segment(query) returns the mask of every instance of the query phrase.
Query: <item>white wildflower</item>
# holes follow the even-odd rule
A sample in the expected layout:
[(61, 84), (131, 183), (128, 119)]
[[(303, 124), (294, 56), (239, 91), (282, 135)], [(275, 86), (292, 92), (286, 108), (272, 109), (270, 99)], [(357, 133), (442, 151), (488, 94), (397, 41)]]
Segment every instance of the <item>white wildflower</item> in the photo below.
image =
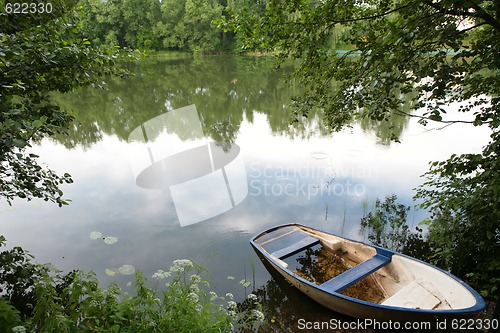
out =
[(194, 284), (191, 284), (189, 288), (191, 292), (195, 293), (199, 293), (200, 290), (199, 289), (198, 285)]
[(231, 310), (236, 311), (237, 307), (237, 303), (234, 301), (228, 301), (227, 305), (228, 304), (227, 308), (228, 306), (228, 310)]
[(179, 260), (174, 260), (173, 264), (170, 268), (170, 272), (178, 272), (183, 273), (181, 272), (187, 271), (193, 268), (193, 264), (191, 260), (187, 259), (177, 259)]
[(233, 300), (234, 297), (232, 293), (226, 293), (226, 295), (225, 296), (231, 300)]
[(227, 313), (230, 317), (235, 318), (237, 314), (236, 311), (228, 309), (227, 312)]
[(171, 267), (170, 268), (170, 272), (177, 272), (181, 273), (184, 272), (184, 267), (179, 266), (175, 266), (175, 265)]
[(12, 328), (12, 332), (15, 333), (24, 333), (26, 332), (26, 328), (23, 326), (16, 326)]
[(251, 311), (252, 315), (254, 316), (256, 321), (261, 322), (264, 320), (264, 314), (260, 311), (255, 309)]
[(174, 260), (173, 265), (175, 267), (181, 267), (188, 270), (192, 268), (193, 268), (193, 263), (191, 260), (187, 259), (176, 259), (178, 260)]
[(101, 304), (99, 301), (95, 300), (91, 300), (90, 303), (91, 306), (96, 307), (100, 306)]
[(196, 283), (197, 284), (201, 282), (201, 279), (199, 275), (193, 274), (190, 278), (192, 283)]
[(215, 292), (211, 291), (210, 292), (210, 301), (213, 301), (217, 299), (218, 297), (218, 296)]
[(152, 275), (152, 279), (153, 278), (158, 280), (166, 278), (165, 277), (163, 273), (164, 272), (160, 270), (156, 272)]
[(190, 292), (187, 296), (188, 300), (192, 303), (194, 304), (198, 304), (199, 302), (199, 297), (196, 293)]
[(250, 300), (253, 301), (257, 301), (257, 296), (255, 294), (251, 293), (246, 297)]

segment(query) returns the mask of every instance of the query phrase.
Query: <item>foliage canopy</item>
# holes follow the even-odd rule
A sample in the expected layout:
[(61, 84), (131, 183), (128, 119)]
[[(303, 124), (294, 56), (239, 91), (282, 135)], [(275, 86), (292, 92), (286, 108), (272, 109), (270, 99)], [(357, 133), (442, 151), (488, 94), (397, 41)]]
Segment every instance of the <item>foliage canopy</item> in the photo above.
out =
[[(306, 88), (306, 92), (295, 98), (293, 120), (298, 121), (316, 108), (323, 111), (325, 126), (333, 131), (342, 129), (354, 120), (370, 119), (390, 124), (391, 115), (401, 114), (417, 117), (423, 126), (433, 121), (445, 126), (457, 123), (489, 127), (491, 139), (480, 154), (454, 155), (444, 162), (434, 162), (426, 175), (427, 181), (417, 189), (416, 198), (424, 199), (422, 206), (430, 211), (430, 241), (441, 260), (440, 264), (463, 276), (467, 276), (483, 287), (483, 294), (497, 294), (500, 270), (500, 186), (499, 149), (500, 63), (500, 3), (496, 1), (423, 0), (373, 1), (359, 1), (284, 0), (268, 2), (264, 15), (256, 15), (247, 8), (232, 12), (232, 18), (222, 23), (225, 28), (245, 36), (247, 48), (275, 52), (281, 62), (292, 59), (298, 64), (293, 76)], [(447, 113), (451, 109), (455, 115), (455, 120)]]
[[(26, 198), (41, 198), (62, 205), (67, 203), (62, 197), (61, 184), (73, 182), (69, 173), (61, 176), (37, 162), (38, 156), (25, 150), (44, 136), (65, 132), (73, 118), (51, 101), (50, 91), (68, 92), (80, 86), (96, 83), (99, 77), (108, 74), (124, 74), (123, 70), (114, 67), (120, 58), (114, 50), (108, 51), (90, 46), (89, 41), (78, 37), (76, 14), (71, 7), (71, 3), (54, 0), (52, 13), (0, 13), (0, 25), (2, 29), (0, 36), (0, 70), (2, 74), (0, 84), (0, 196), (5, 197), (10, 204), (15, 197)], [(5, 1), (0, 1), (3, 9)]]
[(152, 0), (112, 0), (108, 1), (92, 0), (79, 0), (78, 5), (82, 11), (82, 21), (81, 34), (87, 38), (95, 45), (102, 45), (127, 47), (153, 51), (164, 50), (174, 50), (200, 52), (209, 52), (220, 51), (227, 46), (227, 41), (221, 29), (212, 24), (212, 21), (223, 16), (223, 5), (218, 1), (196, 0), (166, 0), (162, 1)]
[[(402, 106), (410, 104), (410, 111), (419, 110), (413, 116), (420, 117), (423, 124), (430, 120), (445, 122), (469, 122), (475, 125), (490, 124), (494, 127), (498, 126), (499, 80), (498, 63), (500, 23), (497, 16), (499, 11), (498, 2), (486, 1), (480, 3), (456, 1), (308, 1), (285, 0), (270, 2), (264, 15), (257, 16), (247, 10), (242, 10), (233, 15), (233, 20), (226, 22), (226, 27), (246, 36), (248, 48), (277, 52), (281, 60), (292, 58), (298, 60), (299, 65), (294, 75), (307, 87), (307, 92), (295, 100), (297, 121), (315, 106), (325, 110), (325, 122), (333, 131), (349, 124), (353, 120), (367, 117), (378, 120), (388, 120), (392, 112), (404, 112)], [(472, 119), (446, 119), (444, 106), (463, 101), (458, 111), (474, 113)], [(349, 50), (337, 50), (339, 45)]]

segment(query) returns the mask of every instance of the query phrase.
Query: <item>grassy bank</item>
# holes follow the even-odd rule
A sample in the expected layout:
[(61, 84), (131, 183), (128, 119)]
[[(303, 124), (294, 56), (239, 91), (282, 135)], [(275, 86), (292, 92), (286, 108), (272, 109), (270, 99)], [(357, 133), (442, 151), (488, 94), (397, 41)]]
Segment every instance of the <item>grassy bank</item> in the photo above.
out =
[[(105, 289), (101, 287), (94, 273), (86, 273), (78, 270), (67, 273), (63, 273), (49, 264), (39, 264), (32, 262), (33, 257), (21, 248), (16, 247), (0, 253), (0, 289), (2, 293), (0, 300), (0, 327), (2, 332), (130, 332), (138, 333), (143, 332), (229, 332), (243, 330), (254, 330), (264, 319), (256, 295), (250, 294), (245, 302), (245, 306), (236, 303), (230, 293), (220, 296), (209, 290), (208, 273), (204, 267), (189, 259), (175, 260), (168, 270), (159, 270), (152, 276), (150, 281), (138, 271), (135, 276), (135, 281), (131, 284), (135, 290), (131, 296), (114, 282)], [(0, 245), (4, 245), (5, 239), (0, 236)]]

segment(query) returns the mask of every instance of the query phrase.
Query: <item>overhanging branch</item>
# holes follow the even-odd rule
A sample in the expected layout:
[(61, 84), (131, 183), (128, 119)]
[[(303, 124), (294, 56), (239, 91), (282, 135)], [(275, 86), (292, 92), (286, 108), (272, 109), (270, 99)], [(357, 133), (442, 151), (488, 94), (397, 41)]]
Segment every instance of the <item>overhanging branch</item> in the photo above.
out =
[[(402, 115), (417, 118), (428, 121), (432, 121), (450, 125), (453, 124), (457, 123), (472, 124), (475, 122), (473, 121), (459, 120), (439, 120), (424, 116), (412, 114), (401, 110), (396, 110), (396, 112)], [(493, 122), (491, 121), (485, 121), (482, 123), (487, 124)]]
[(331, 21), (329, 25), (327, 27), (331, 28), (332, 27), (337, 24), (347, 23), (358, 22), (358, 21), (371, 20), (381, 18), (398, 11), (407, 7), (409, 7), (409, 5), (404, 5), (399, 7), (398, 7), (383, 13), (373, 15), (359, 18), (346, 19), (340, 20), (335, 20)]
[(469, 11), (462, 9), (457, 9), (445, 8), (439, 3), (432, 0), (427, 0), (423, 2), (433, 8), (439, 12), (447, 15), (467, 17), (476, 18), (482, 19), (485, 23), (491, 26), (500, 32), (500, 22), (494, 17), (487, 12), (478, 4), (473, 1), (464, 2), (464, 6), (469, 6), (474, 11)]

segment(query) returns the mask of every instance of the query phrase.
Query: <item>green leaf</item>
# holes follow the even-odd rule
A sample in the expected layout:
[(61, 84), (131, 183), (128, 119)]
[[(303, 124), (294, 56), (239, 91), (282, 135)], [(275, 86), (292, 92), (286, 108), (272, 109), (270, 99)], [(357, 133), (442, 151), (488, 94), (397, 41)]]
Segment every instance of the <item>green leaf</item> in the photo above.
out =
[(23, 139), (15, 138), (13, 140), (12, 138), (12, 142), (14, 146), (19, 148), (23, 148), (29, 144)]
[(32, 122), (32, 126), (37, 129), (43, 126), (44, 125), (44, 121), (37, 119), (39, 120), (35, 120)]
[(442, 121), (442, 116), (438, 113), (432, 113), (429, 117), (430, 120), (437, 121)]

